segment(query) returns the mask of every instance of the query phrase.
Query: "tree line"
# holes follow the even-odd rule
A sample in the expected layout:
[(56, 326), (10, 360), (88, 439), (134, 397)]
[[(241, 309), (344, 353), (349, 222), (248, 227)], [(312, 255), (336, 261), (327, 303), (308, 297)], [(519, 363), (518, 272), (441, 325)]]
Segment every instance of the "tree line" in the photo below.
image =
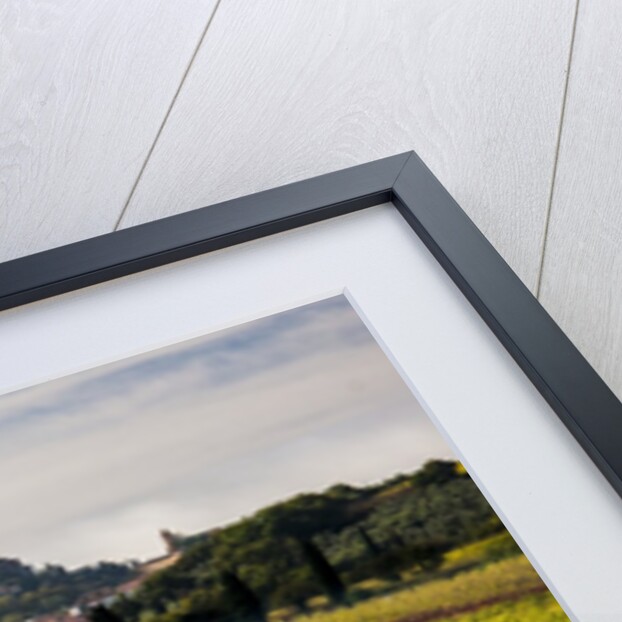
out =
[(108, 612), (95, 612), (94, 622), (103, 622), (102, 613), (113, 615), (108, 621), (139, 622), (144, 615), (154, 622), (198, 622), (204, 620), (233, 622), (264, 620), (268, 611), (284, 607), (295, 607), (304, 612), (309, 599), (323, 594), (335, 605), (348, 603), (351, 586), (367, 578), (398, 578), (402, 570), (418, 566), (423, 572), (437, 568), (448, 550), (503, 529), (501, 523), (459, 463), (451, 461), (431, 461), (415, 473), (400, 475), (377, 485), (360, 488), (339, 484), (319, 494), (303, 494), (269, 507), (199, 540), (193, 539), (174, 566), (152, 575), (132, 597), (121, 597)]
[[(374, 486), (358, 487), (338, 484), (320, 493), (302, 494), (263, 509), (231, 525), (210, 533), (174, 537), (183, 554), (173, 566), (151, 575), (132, 596), (119, 596), (112, 605), (96, 607), (89, 614), (93, 622), (197, 622), (204, 620), (223, 622), (264, 620), (268, 611), (283, 607), (294, 607), (304, 612), (310, 599), (323, 594), (334, 606), (352, 599), (352, 585), (369, 578), (399, 579), (400, 571), (417, 566), (424, 571), (437, 568), (448, 550), (503, 529), (497, 517), (459, 463), (433, 460), (413, 473), (399, 475)], [(104, 564), (69, 572), (56, 565), (37, 572), (17, 560), (0, 560), (0, 622), (15, 622), (71, 606), (88, 593), (100, 588), (119, 585), (137, 576), (132, 565)]]

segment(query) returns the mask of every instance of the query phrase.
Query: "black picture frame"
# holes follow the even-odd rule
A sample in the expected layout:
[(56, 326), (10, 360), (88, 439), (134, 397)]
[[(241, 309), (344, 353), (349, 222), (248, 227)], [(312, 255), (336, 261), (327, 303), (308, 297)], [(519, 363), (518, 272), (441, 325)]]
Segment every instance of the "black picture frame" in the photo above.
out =
[(391, 201), (409, 224), (617, 492), (622, 497), (622, 404), (422, 161), (412, 151), (107, 234), (0, 264), (0, 311), (237, 244)]

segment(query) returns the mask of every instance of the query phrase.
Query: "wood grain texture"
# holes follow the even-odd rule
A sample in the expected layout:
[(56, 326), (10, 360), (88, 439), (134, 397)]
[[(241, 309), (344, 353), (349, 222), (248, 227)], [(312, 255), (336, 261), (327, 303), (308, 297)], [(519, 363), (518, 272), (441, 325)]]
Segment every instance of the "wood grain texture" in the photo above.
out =
[(112, 230), (120, 214), (214, 7), (214, 0), (185, 0), (181, 3), (162, 0), (130, 0), (122, 2), (101, 2), (97, 0), (61, 1), (6, 0), (0, 4), (0, 261), (5, 260)]
[(619, 43), (622, 32), (622, 4), (613, 0), (603, 0), (599, 2), (581, 2), (579, 11), (553, 200), (542, 274), (541, 302), (618, 396), (622, 399), (622, 126), (619, 119), (622, 106), (622, 48)]
[(223, 0), (121, 223), (124, 227), (414, 148), (530, 287), (536, 283), (574, 12), (573, 0), (456, 2), (451, 0), (361, 0), (333, 1)]

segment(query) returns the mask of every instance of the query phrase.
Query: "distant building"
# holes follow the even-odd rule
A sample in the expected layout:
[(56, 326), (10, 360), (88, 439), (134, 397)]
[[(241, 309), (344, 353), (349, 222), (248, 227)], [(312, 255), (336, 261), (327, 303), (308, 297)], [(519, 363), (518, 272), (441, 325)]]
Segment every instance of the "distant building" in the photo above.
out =
[(81, 622), (87, 618), (81, 617), (90, 609), (98, 605), (111, 606), (121, 595), (130, 596), (137, 591), (147, 578), (155, 573), (170, 567), (178, 561), (182, 554), (177, 548), (178, 537), (166, 530), (162, 530), (160, 534), (165, 544), (167, 550), (166, 554), (143, 562), (136, 563), (135, 568), (137, 575), (134, 579), (118, 585), (101, 588), (95, 591), (85, 594), (80, 598), (71, 611), (77, 612), (77, 616), (69, 618), (61, 617), (52, 617), (44, 620), (38, 619), (34, 622), (65, 622), (69, 620), (73, 622)]
[[(165, 545), (166, 551), (164, 555), (142, 562), (137, 562), (134, 567), (137, 574), (135, 578), (122, 584), (104, 587), (81, 596), (74, 606), (66, 611), (33, 618), (25, 622), (88, 622), (86, 615), (89, 610), (98, 605), (109, 606), (122, 595), (130, 596), (137, 591), (147, 578), (155, 573), (172, 566), (180, 559), (185, 538), (165, 529), (160, 531), (160, 535)], [(201, 539), (208, 537), (209, 531), (199, 535)]]
[(181, 538), (170, 531), (166, 529), (162, 529), (159, 533), (161, 537), (165, 544), (166, 550), (169, 555), (174, 553), (179, 550), (180, 546), (180, 542)]

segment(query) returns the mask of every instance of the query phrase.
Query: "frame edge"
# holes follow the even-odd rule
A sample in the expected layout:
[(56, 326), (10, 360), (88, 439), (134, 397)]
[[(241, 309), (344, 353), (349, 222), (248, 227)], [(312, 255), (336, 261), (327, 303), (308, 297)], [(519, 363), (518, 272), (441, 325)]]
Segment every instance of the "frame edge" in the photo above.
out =
[(619, 448), (622, 440), (622, 404), (611, 390), (486, 238), (417, 155), (413, 152), (396, 180), (393, 190), (393, 201), (397, 209), (561, 420), (618, 494), (622, 497), (622, 453)]
[(394, 183), (412, 153), (407, 152), (378, 160), (190, 211), (5, 262), (0, 264), (0, 311), (8, 309), (198, 255), (390, 201)]

